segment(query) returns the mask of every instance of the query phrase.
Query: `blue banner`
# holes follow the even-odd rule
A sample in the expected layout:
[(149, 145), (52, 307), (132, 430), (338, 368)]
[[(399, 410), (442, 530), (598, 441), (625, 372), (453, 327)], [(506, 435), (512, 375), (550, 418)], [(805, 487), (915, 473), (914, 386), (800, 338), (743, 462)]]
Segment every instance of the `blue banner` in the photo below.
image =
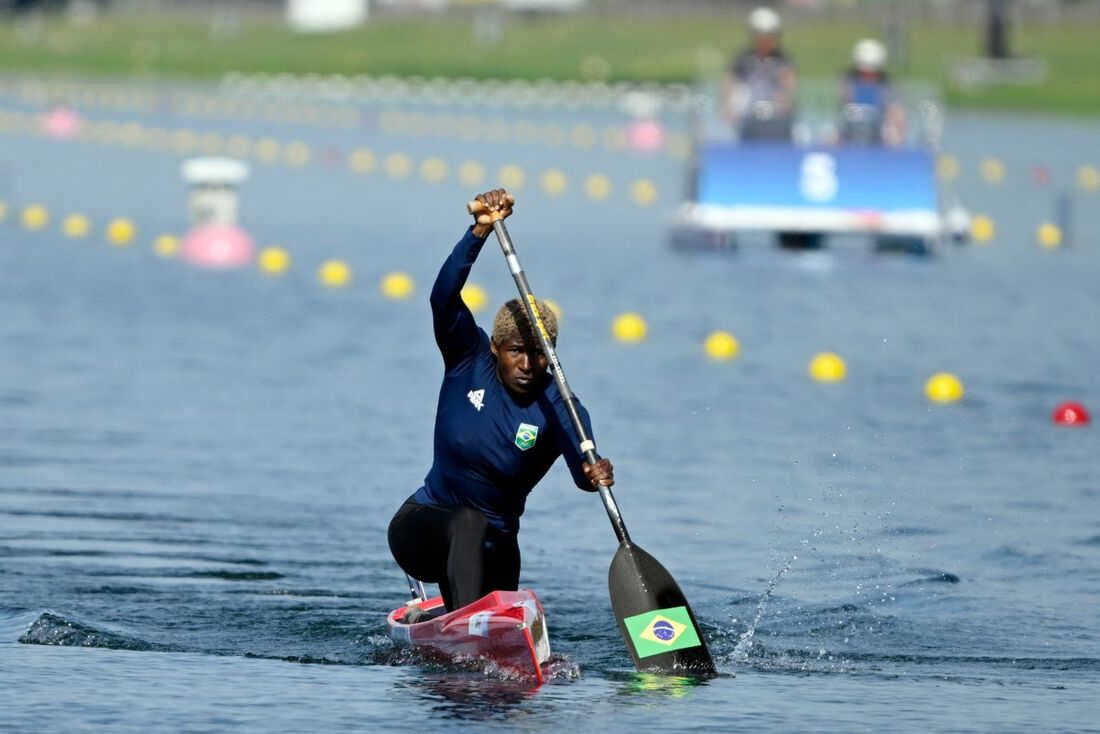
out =
[(703, 149), (698, 164), (696, 203), (724, 207), (791, 207), (885, 213), (897, 211), (938, 211), (934, 158), (930, 151), (922, 149), (897, 149), (859, 146), (802, 148), (782, 143), (758, 143), (754, 144), (711, 144)]

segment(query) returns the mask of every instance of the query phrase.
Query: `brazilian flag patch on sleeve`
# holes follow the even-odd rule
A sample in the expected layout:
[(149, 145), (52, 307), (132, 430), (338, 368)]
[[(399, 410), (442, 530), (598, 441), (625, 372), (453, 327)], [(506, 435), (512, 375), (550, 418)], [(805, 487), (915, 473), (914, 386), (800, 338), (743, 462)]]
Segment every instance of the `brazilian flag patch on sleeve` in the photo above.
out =
[(685, 606), (680, 606), (647, 612), (629, 617), (623, 620), (639, 659), (671, 651), (699, 646), (701, 642)]

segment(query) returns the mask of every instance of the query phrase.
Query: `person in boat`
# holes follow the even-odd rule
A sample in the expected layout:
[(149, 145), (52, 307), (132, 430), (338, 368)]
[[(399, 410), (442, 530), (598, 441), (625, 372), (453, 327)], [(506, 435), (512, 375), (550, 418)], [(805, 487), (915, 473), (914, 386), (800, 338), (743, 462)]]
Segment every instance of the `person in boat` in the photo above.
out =
[(841, 89), (841, 113), (840, 140), (845, 143), (898, 146), (905, 140), (905, 109), (899, 104), (885, 69), (888, 53), (886, 47), (879, 41), (870, 38), (858, 40), (853, 49), (853, 67), (844, 74)]
[[(506, 302), (495, 315), (491, 336), (479, 327), (460, 293), (492, 227), (474, 221), (441, 267), (430, 296), (436, 342), (443, 356), (444, 373), (435, 419), (433, 464), (421, 487), (402, 504), (389, 525), (388, 541), (395, 560), (407, 574), (422, 581), (438, 583), (448, 612), (466, 606), (494, 590), (517, 590), (520, 571), (520, 553), (516, 538), (527, 495), (563, 454), (577, 487), (590, 491), (614, 484), (612, 463), (604, 457), (595, 464), (585, 463), (561, 393), (548, 370), (548, 362), (519, 299)], [(504, 190), (493, 190), (476, 197), (490, 211), (509, 217), (513, 201)], [(558, 325), (554, 312), (541, 301), (536, 302), (551, 343), (556, 344)], [(577, 401), (577, 409), (587, 431), (592, 435), (587, 410)], [(406, 619), (417, 616), (415, 606)]]
[(781, 19), (775, 11), (766, 7), (758, 7), (750, 13), (748, 23), (751, 35), (750, 47), (737, 56), (728, 69), (723, 86), (722, 110), (726, 119), (736, 130), (741, 141), (770, 140), (788, 141), (792, 138), (797, 77), (793, 62), (780, 46)]

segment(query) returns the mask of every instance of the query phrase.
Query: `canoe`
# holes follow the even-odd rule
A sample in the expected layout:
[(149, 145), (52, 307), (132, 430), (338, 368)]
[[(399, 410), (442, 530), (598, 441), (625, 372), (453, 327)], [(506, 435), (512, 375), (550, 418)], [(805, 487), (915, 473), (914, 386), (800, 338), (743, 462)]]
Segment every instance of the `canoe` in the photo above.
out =
[(387, 630), (390, 639), (454, 659), (459, 657), (482, 658), (491, 660), (507, 670), (533, 679), (540, 685), (544, 679), (542, 666), (551, 656), (543, 608), (535, 592), (530, 590), (495, 591), (467, 606), (447, 614), (441, 596), (416, 604), (424, 611), (419, 620), (409, 624), (402, 621), (411, 603), (390, 612), (387, 618)]

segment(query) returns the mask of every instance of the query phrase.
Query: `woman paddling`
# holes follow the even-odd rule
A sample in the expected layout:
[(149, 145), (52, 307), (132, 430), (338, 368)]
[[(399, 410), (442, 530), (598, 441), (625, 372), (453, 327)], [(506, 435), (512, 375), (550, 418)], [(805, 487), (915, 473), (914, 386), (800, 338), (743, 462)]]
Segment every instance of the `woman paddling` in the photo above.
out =
[[(460, 293), (492, 226), (474, 221), (441, 268), (430, 297), (436, 341), (443, 356), (445, 370), (435, 420), (433, 464), (423, 484), (400, 508), (389, 525), (388, 538), (393, 557), (407, 574), (423, 581), (438, 583), (448, 612), (466, 606), (494, 590), (517, 590), (520, 568), (517, 532), (527, 496), (559, 456), (564, 455), (577, 487), (590, 491), (614, 484), (612, 463), (605, 457), (594, 464), (584, 462), (562, 396), (548, 370), (548, 363), (519, 300), (513, 298), (497, 312), (491, 337), (476, 324)], [(487, 210), (510, 216), (513, 199), (502, 189), (477, 196)], [(552, 311), (539, 301), (538, 307), (552, 344), (556, 345), (557, 321)], [(577, 400), (577, 408), (588, 434), (592, 434), (588, 413)]]

